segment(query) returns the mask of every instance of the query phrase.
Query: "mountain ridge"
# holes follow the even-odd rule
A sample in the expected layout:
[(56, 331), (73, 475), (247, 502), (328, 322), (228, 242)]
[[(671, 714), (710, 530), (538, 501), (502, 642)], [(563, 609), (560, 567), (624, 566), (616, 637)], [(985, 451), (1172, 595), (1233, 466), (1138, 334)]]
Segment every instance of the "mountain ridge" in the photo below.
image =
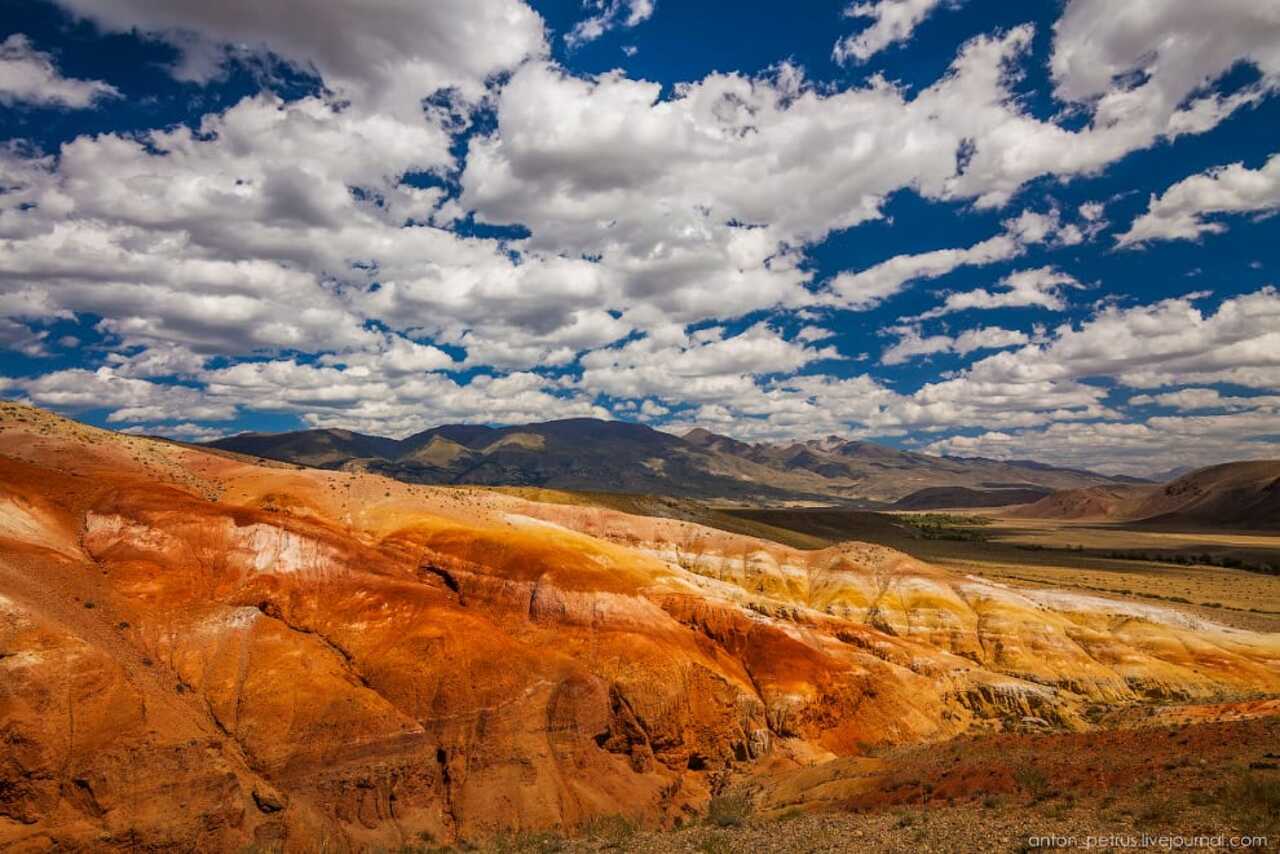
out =
[(323, 468), (355, 467), (414, 483), (528, 486), (657, 494), (745, 503), (792, 502), (891, 503), (927, 488), (961, 488), (979, 493), (974, 499), (980, 506), (1017, 497), (1005, 484), (1047, 492), (1106, 484), (1131, 483), (1135, 480), (1039, 463), (939, 457), (836, 436), (782, 443), (751, 443), (699, 428), (677, 435), (632, 422), (574, 418), (500, 427), (459, 424), (439, 425), (398, 440), (335, 429), (243, 434), (209, 442), (203, 446)]
[(1280, 529), (1280, 460), (1253, 460), (1214, 465), (1194, 470), (1164, 484), (1136, 485), (1113, 484), (1061, 491), (1017, 510), (1013, 515), (1034, 518), (1117, 521), (1155, 526), (1226, 526), (1244, 529)]

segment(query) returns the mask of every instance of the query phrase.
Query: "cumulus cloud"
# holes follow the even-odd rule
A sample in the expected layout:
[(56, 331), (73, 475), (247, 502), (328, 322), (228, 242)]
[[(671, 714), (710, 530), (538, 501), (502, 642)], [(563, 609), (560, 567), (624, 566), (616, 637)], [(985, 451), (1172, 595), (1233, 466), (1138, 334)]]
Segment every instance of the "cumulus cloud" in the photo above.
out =
[(1063, 224), (1058, 209), (1041, 213), (1028, 209), (1003, 223), (1004, 232), (966, 248), (954, 248), (935, 250), (923, 253), (898, 255), (858, 272), (841, 272), (827, 284), (834, 303), (853, 310), (870, 309), (902, 290), (911, 282), (940, 278), (963, 266), (983, 266), (1016, 258), (1024, 254), (1027, 246), (1048, 243), (1055, 245), (1074, 245), (1083, 241), (1090, 226), (1083, 231), (1074, 224)]
[(146, 422), (184, 419), (207, 420), (226, 420), (236, 416), (236, 406), (233, 402), (210, 400), (201, 388), (169, 383), (159, 383), (127, 376), (113, 368), (104, 366), (95, 370), (71, 369), (52, 372), (33, 378), (12, 380), (12, 385), (24, 391), (30, 400), (39, 406), (74, 411), (112, 409), (107, 420), (111, 423)]
[(1128, 231), (1116, 238), (1120, 247), (1131, 247), (1158, 240), (1196, 239), (1207, 233), (1222, 233), (1227, 227), (1222, 223), (1205, 219), (1208, 214), (1272, 213), (1280, 209), (1280, 153), (1272, 156), (1259, 169), (1252, 170), (1239, 163), (1218, 167), (1201, 174), (1189, 177), (1171, 186), (1160, 196), (1152, 195), (1146, 212), (1135, 220)]
[(1045, 382), (1070, 382), (1089, 377), (1110, 377), (1122, 385), (1137, 388), (1228, 382), (1255, 388), (1273, 388), (1280, 384), (1280, 296), (1269, 287), (1222, 301), (1215, 312), (1204, 313), (1190, 297), (1164, 300), (1154, 304), (1124, 308), (1108, 305), (1081, 326), (1061, 325), (1045, 342), (991, 356), (972, 365), (962, 381), (1006, 385)]
[(838, 356), (834, 348), (819, 348), (799, 339), (789, 340), (762, 322), (732, 336), (717, 326), (687, 334), (672, 326), (615, 348), (596, 350), (581, 357), (582, 373), (578, 386), (619, 398), (654, 397), (669, 401), (696, 402), (728, 402), (754, 395), (757, 375), (793, 372), (820, 359)]
[(234, 431), (188, 422), (174, 424), (144, 426), (139, 424), (124, 428), (120, 432), (137, 435), (159, 436), (187, 442), (208, 442), (225, 437)]
[(1176, 391), (1153, 395), (1143, 394), (1130, 397), (1127, 404), (1135, 406), (1155, 405), (1172, 408), (1182, 411), (1196, 411), (1216, 409), (1241, 410), (1280, 406), (1280, 396), (1274, 395), (1235, 396), (1223, 395), (1219, 390), (1212, 388), (1184, 388)]
[(179, 344), (200, 353), (234, 355), (280, 350), (357, 351), (376, 345), (378, 338), (364, 326), (369, 317), (472, 349), (491, 364), (520, 367), (620, 338), (630, 328), (606, 313), (620, 289), (587, 260), (529, 253), (515, 259), (500, 240), (467, 239), (430, 222), (433, 200), (399, 182), (406, 172), (441, 168), (448, 158), (447, 139), (424, 123), (411, 133), (399, 124), (340, 110), (315, 97), (286, 104), (266, 95), (246, 99), (222, 114), (208, 116), (196, 130), (180, 127), (135, 138), (110, 134), (78, 138), (62, 147), (57, 162), (0, 152), (0, 174), (11, 191), (0, 197), (0, 315), (32, 318), (90, 313), (104, 317), (103, 328), (127, 345)]
[(943, 335), (922, 336), (919, 326), (893, 326), (888, 331), (898, 336), (898, 341), (883, 352), (880, 364), (889, 365), (903, 364), (913, 358), (953, 351), (955, 341), (951, 336)]
[(965, 310), (986, 310), (1017, 307), (1037, 307), (1053, 311), (1063, 311), (1066, 307), (1064, 290), (1084, 288), (1082, 284), (1072, 276), (1050, 267), (1043, 267), (1012, 272), (1000, 280), (1001, 290), (992, 291), (984, 288), (948, 294), (943, 305), (923, 313), (918, 319), (930, 319)]
[(140, 31), (173, 44), (182, 56), (173, 73), (182, 80), (206, 81), (219, 75), (228, 61), (243, 55), (273, 55), (302, 70), (314, 70), (331, 89), (364, 105), (408, 113), (420, 112), (420, 99), (444, 88), (457, 88), (469, 97), (481, 97), (487, 77), (546, 50), (543, 25), (539, 16), (520, 0), (392, 0), (371, 4), (357, 0), (282, 0), (268, 4), (247, 0), (170, 0), (161, 4), (145, 0), (55, 0), (68, 11), (112, 32)]
[(564, 36), (565, 43), (572, 48), (598, 39), (608, 31), (617, 27), (632, 28), (650, 18), (654, 13), (656, 4), (655, 0), (583, 0), (583, 8), (593, 13), (587, 18), (577, 23), (570, 32)]
[(916, 27), (945, 0), (877, 0), (877, 2), (856, 2), (845, 8), (844, 15), (851, 18), (868, 18), (873, 21), (858, 34), (848, 36), (837, 42), (833, 50), (833, 58), (837, 63), (864, 62), (877, 53), (891, 45), (909, 40)]
[(47, 331), (34, 329), (25, 324), (9, 318), (0, 317), (0, 348), (8, 349), (28, 356), (37, 357), (47, 355), (46, 342), (48, 335)]
[(923, 336), (918, 325), (892, 327), (889, 331), (899, 336), (899, 340), (882, 354), (881, 363), (887, 365), (901, 364), (915, 357), (947, 352), (963, 355), (982, 349), (999, 349), (1026, 344), (1031, 340), (1025, 332), (990, 326), (969, 329), (956, 336), (943, 335)]
[[(1210, 4), (1163, 0), (1126, 4), (1121, 8), (1109, 0), (1071, 0), (1056, 24), (1050, 65), (1055, 95), (1066, 103), (1089, 104), (1094, 128), (1103, 135), (1151, 132), (1172, 138), (1182, 134), (1203, 132), (1242, 106), (1257, 102), (1280, 84), (1280, 7), (1251, 0), (1224, 0)], [(1208, 86), (1240, 62), (1252, 64), (1260, 74), (1257, 80), (1229, 93), (1211, 91)]]
[(120, 97), (120, 91), (103, 81), (68, 78), (60, 74), (50, 54), (37, 50), (25, 34), (14, 33), (0, 43), (0, 105), (24, 104), (79, 109), (93, 106), (101, 100)]
[(586, 397), (531, 372), (515, 372), (504, 375), (479, 374), (463, 382), (438, 373), (392, 375), (363, 366), (345, 367), (313, 365), (292, 360), (274, 360), (267, 362), (246, 362), (202, 374), (209, 395), (221, 399), (249, 402), (257, 409), (298, 414), (311, 426), (340, 428), (400, 437), (443, 423), (519, 423), (577, 416), (609, 418), (609, 412)]
[(977, 456), (998, 459), (1033, 459), (1054, 464), (1136, 476), (1189, 464), (1195, 467), (1236, 460), (1275, 458), (1280, 452), (1280, 444), (1273, 439), (1280, 430), (1280, 411), (1273, 409), (1214, 416), (1185, 416), (1155, 417), (1140, 422), (1058, 423), (1039, 429), (1009, 431), (995, 430), (975, 435), (958, 435), (937, 440), (923, 447), (926, 452), (968, 457)]
[(830, 283), (831, 290), (841, 305), (854, 309), (870, 309), (900, 291), (909, 281), (933, 279), (944, 276), (963, 266), (981, 266), (1018, 257), (1023, 251), (1022, 243), (1008, 234), (1001, 234), (965, 248), (943, 249), (917, 254), (896, 256), (859, 272), (838, 274)]

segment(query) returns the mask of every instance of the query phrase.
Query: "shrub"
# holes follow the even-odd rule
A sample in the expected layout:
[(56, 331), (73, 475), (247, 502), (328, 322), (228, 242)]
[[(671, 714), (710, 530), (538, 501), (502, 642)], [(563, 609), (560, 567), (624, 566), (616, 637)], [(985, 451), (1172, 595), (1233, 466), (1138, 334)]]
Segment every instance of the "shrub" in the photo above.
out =
[(501, 833), (492, 841), (492, 851), (496, 854), (553, 854), (564, 850), (566, 846), (565, 841), (558, 835), (550, 831), (539, 832), (524, 831), (513, 833)]
[(753, 812), (753, 807), (750, 796), (744, 792), (720, 795), (712, 798), (708, 807), (708, 820), (713, 824), (720, 827), (735, 827), (743, 825)]
[(619, 814), (613, 814), (593, 817), (584, 824), (581, 829), (583, 835), (596, 840), (615, 845), (620, 845), (636, 833), (637, 827), (635, 821), (626, 816)]
[(1043, 799), (1049, 795), (1049, 784), (1046, 775), (1039, 769), (1031, 765), (1026, 765), (1017, 769), (1014, 774), (1014, 778), (1019, 787), (1036, 799)]
[(733, 851), (733, 845), (731, 840), (727, 834), (721, 833), (716, 833), (708, 836), (701, 841), (697, 850), (703, 854), (731, 854)]
[(1280, 775), (1252, 772), (1244, 772), (1229, 789), (1229, 796), (1224, 802), (1230, 806), (1236, 818), (1242, 822), (1241, 831), (1249, 831), (1280, 827)]

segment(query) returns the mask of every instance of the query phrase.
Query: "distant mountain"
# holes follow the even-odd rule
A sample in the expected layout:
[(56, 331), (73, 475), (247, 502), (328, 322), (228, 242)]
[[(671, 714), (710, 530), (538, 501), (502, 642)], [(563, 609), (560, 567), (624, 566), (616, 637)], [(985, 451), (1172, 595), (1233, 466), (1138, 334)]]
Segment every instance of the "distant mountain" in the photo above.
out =
[(234, 443), (233, 450), (246, 454), (293, 462), (314, 467), (336, 468), (353, 459), (378, 458), (396, 454), (400, 444), (397, 440), (334, 429), (321, 429), (284, 433), (246, 433), (209, 443), (212, 447), (223, 447), (222, 442)]
[(1179, 466), (1170, 469), (1151, 473), (1145, 479), (1155, 483), (1166, 483), (1176, 479), (1195, 470), (1194, 466)]
[[(887, 503), (929, 488), (964, 488), (967, 506), (996, 506), (1009, 502), (1009, 490), (1034, 490), (1039, 493), (1118, 482), (1112, 477), (1038, 464), (936, 457), (833, 436), (805, 442), (752, 444), (701, 429), (677, 436), (634, 423), (581, 418), (506, 427), (444, 425), (398, 440), (336, 430), (315, 430), (276, 434), (243, 434), (208, 443), (210, 447), (312, 466), (370, 471), (417, 483), (504, 485), (667, 495), (736, 502)], [(1036, 495), (1022, 494), (1020, 500), (1034, 500)]]
[(1117, 485), (1099, 486), (1061, 491), (1017, 511), (1014, 515), (1027, 517), (1131, 522), (1154, 526), (1168, 525), (1280, 530), (1280, 459), (1222, 464), (1193, 471), (1163, 485), (1127, 486)]

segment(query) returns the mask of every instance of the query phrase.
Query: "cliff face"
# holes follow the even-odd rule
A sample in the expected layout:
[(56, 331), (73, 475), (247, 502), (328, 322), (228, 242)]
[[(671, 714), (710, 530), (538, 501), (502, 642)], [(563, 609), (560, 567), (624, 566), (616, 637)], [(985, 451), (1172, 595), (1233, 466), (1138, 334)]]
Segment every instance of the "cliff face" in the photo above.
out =
[(0, 417), (0, 846), (235, 848), (253, 842), (311, 851), (328, 841), (389, 848), (423, 839), (475, 838), (503, 826), (572, 828), (595, 816), (624, 813), (665, 825), (699, 810), (711, 793), (740, 777), (860, 752), (868, 745), (939, 739), (965, 731), (1052, 726), (1084, 728), (1086, 707), (1156, 698), (1213, 698), (1280, 690), (1280, 639), (1214, 626), (1177, 613), (1047, 591), (1016, 591), (929, 567), (891, 550), (858, 543), (808, 553), (680, 522), (583, 507), (541, 504), (483, 491), (410, 486), (370, 475), (255, 465), (234, 457), (97, 431), (35, 410), (5, 405)]

